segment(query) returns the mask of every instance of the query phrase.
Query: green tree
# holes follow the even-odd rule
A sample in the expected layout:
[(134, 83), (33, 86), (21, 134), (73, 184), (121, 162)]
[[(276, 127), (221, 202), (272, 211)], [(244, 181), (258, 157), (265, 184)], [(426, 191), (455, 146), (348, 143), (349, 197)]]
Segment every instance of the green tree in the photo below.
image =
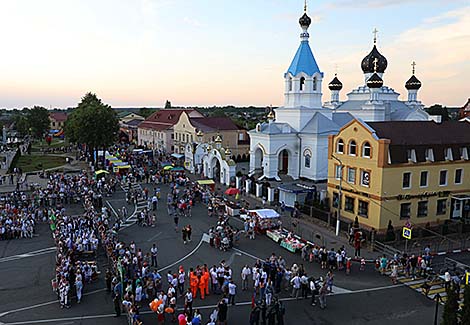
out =
[(470, 324), (470, 285), (466, 285), (464, 289), (463, 302), (463, 306), (461, 312), (461, 324)]
[(447, 298), (444, 306), (444, 310), (443, 312), (441, 325), (453, 325), (458, 324), (458, 307), (459, 309), (458, 300), (459, 296), (458, 298), (457, 288), (453, 285), (447, 290)]
[(439, 115), (442, 117), (442, 121), (447, 121), (451, 119), (447, 110), (447, 107), (443, 107), (443, 106), (439, 104), (435, 104), (426, 109), (427, 113), (431, 115)]
[(165, 104), (165, 108), (170, 109), (168, 108), (172, 108), (172, 107), (171, 103), (168, 99)]
[(142, 117), (146, 118), (151, 115), (151, 114), (155, 112), (155, 110), (150, 108), (145, 107), (141, 107), (139, 111), (139, 115), (144, 116)]
[(49, 131), (50, 122), (49, 117), (49, 113), (46, 108), (38, 106), (34, 106), (33, 108), (29, 110), (26, 116), (30, 132), (34, 137), (41, 138)]
[(85, 144), (93, 162), (94, 160), (94, 151), (104, 149), (114, 143), (117, 138), (119, 128), (119, 124), (117, 116), (115, 112), (109, 105), (103, 104), (101, 100), (94, 93), (87, 93), (82, 100), (70, 115), (66, 123), (65, 130), (66, 136), (73, 142)]

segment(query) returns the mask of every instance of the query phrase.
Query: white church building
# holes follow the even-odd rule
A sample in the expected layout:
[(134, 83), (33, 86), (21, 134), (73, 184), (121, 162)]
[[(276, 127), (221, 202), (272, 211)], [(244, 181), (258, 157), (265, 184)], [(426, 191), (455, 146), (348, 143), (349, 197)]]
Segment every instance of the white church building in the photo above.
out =
[(258, 124), (250, 133), (250, 175), (269, 180), (280, 180), (280, 175), (285, 174), (295, 179), (304, 178), (316, 181), (326, 180), (327, 176), (327, 158), (328, 136), (337, 133), (341, 127), (354, 118), (359, 118), (365, 121), (420, 120), (428, 120), (432, 118), (423, 110), (423, 106), (417, 98), (417, 93), (422, 84), (414, 75), (404, 84), (408, 91), (408, 101), (400, 101), (398, 93), (383, 84), (383, 76), (387, 66), (387, 60), (377, 49), (375, 36), (373, 49), (362, 61), (361, 67), (363, 71), (365, 83), (347, 94), (348, 99), (343, 102), (339, 101), (339, 93), (342, 88), (342, 84), (336, 75), (328, 85), (331, 92), (331, 101), (322, 103), (322, 83), (324, 75), (318, 66), (309, 44), (309, 35), (308, 31), (311, 21), (305, 10), (303, 16), (298, 20), (302, 29), (300, 45), (284, 77), (285, 81), (285, 98), (284, 105), (268, 115), (268, 122)]

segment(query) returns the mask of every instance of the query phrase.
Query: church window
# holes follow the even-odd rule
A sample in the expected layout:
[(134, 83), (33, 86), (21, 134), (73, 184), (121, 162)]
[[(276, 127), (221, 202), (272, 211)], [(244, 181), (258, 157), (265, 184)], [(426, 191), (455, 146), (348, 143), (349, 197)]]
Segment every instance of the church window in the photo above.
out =
[(313, 90), (316, 91), (317, 89), (317, 77), (314, 77), (313, 80)]
[(288, 91), (292, 91), (292, 78), (289, 77), (288, 82)]
[(363, 145), (362, 152), (362, 157), (367, 158), (371, 158), (371, 147), (369, 142), (365, 142)]
[(356, 154), (356, 148), (357, 150), (356, 142), (353, 140), (352, 139), (349, 143), (349, 155), (351, 155), (355, 156)]
[(305, 156), (305, 168), (310, 168), (311, 157), (310, 154), (307, 153)]
[(344, 143), (342, 139), (339, 139), (337, 143), (337, 145), (336, 152), (342, 154), (344, 153)]
[(306, 78), (302, 77), (300, 79), (300, 91), (303, 91), (304, 89), (305, 79)]

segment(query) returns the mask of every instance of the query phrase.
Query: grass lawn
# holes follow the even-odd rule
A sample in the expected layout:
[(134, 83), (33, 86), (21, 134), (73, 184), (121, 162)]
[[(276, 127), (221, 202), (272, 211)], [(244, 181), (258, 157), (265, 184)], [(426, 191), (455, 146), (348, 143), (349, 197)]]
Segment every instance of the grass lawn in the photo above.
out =
[(44, 139), (40, 140), (35, 140), (32, 145), (32, 151), (40, 151), (41, 148), (45, 149), (46, 148), (55, 148), (59, 147), (66, 146), (69, 144), (66, 138), (65, 140), (54, 138), (49, 146), (47, 143)]
[(24, 171), (22, 172), (39, 171), (45, 169), (53, 168), (61, 166), (65, 164), (65, 157), (44, 155), (24, 155), (20, 156), (15, 166), (20, 168)]

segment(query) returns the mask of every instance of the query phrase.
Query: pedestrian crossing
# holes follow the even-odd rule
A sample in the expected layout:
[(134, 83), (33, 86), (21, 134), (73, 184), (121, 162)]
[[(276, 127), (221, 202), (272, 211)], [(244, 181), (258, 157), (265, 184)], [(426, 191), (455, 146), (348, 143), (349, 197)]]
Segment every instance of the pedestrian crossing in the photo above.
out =
[[(397, 281), (403, 284), (411, 289), (416, 291), (424, 295), (431, 300), (435, 300), (437, 295), (440, 295), (440, 304), (445, 304), (447, 297), (444, 280), (439, 277), (410, 277), (403, 274), (397, 277)], [(463, 304), (463, 290), (465, 286), (463, 283), (460, 287), (461, 287), (459, 299), (459, 304), (461, 308)], [(427, 296), (423, 289), (423, 285), (426, 281), (430, 287)], [(391, 275), (389, 271), (387, 275)]]
[[(130, 216), (123, 222), (121, 226), (122, 228), (126, 228), (131, 226), (136, 223), (138, 219), (137, 216), (146, 206), (147, 208), (147, 202), (143, 197), (139, 196), (135, 205), (135, 209), (131, 216)], [(142, 193), (142, 188), (141, 184), (137, 183), (131, 183), (130, 187), (132, 192)], [(129, 187), (127, 185), (126, 187), (122, 186), (123, 191), (127, 193), (129, 191)]]

